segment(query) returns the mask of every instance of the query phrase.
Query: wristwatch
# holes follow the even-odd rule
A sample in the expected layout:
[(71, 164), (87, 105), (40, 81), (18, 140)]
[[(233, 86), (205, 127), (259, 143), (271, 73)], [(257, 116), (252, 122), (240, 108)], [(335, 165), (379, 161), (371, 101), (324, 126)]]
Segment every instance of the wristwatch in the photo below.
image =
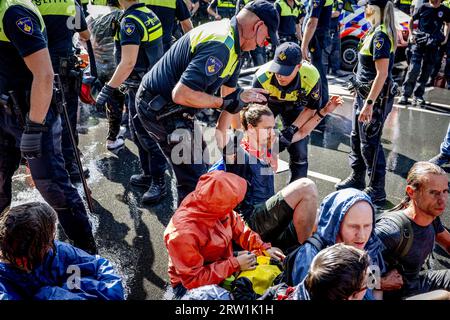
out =
[(369, 99), (367, 99), (366, 102), (366, 104), (371, 105), (373, 105), (373, 100)]

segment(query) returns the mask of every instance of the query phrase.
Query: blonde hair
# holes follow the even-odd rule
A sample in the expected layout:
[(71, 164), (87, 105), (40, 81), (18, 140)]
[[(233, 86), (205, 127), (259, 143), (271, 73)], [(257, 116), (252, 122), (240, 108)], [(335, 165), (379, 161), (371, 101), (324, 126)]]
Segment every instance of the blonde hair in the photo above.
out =
[(392, 39), (395, 51), (397, 47), (397, 35), (396, 22), (394, 12), (394, 6), (392, 2), (388, 1), (384, 9), (382, 9), (376, 5), (367, 5), (373, 11), (373, 15), (368, 19), (371, 24), (371, 28), (370, 31), (372, 31), (381, 24), (384, 24), (387, 29), (388, 36)]

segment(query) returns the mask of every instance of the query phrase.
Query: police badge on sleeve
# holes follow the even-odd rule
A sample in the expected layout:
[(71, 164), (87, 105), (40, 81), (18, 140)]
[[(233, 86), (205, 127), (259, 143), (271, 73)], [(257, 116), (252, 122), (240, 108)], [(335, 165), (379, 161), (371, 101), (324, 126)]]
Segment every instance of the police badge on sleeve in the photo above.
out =
[(126, 23), (124, 26), (124, 30), (127, 35), (132, 35), (134, 33), (135, 29), (135, 25), (132, 23)]
[(213, 56), (210, 56), (207, 60), (205, 66), (205, 72), (207, 76), (210, 76), (215, 74), (218, 73), (223, 66), (222, 62), (217, 58)]
[(33, 24), (30, 17), (24, 17), (16, 21), (16, 24), (19, 29), (26, 34), (29, 35), (33, 34)]
[(380, 50), (383, 46), (384, 42), (384, 39), (382, 38), (378, 38), (374, 40), (374, 45), (376, 49), (376, 50)]

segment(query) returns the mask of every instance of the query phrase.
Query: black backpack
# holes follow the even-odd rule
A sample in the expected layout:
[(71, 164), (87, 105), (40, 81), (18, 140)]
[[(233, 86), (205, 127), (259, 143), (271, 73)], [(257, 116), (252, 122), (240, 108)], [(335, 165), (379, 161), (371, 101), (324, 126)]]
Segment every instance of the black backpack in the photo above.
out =
[[(298, 246), (287, 254), (283, 262), (283, 271), (280, 275), (277, 283), (286, 282), (289, 286), (293, 286), (293, 282), (292, 275), (294, 268), (295, 259), (297, 254), (300, 249), (304, 244)], [(309, 238), (304, 243), (309, 243), (315, 247), (320, 252), (325, 246), (322, 240), (319, 235), (316, 233)]]
[(398, 211), (384, 212), (376, 218), (376, 222), (378, 222), (382, 219), (388, 219), (392, 221), (397, 225), (400, 230), (400, 240), (398, 246), (388, 255), (384, 255), (386, 261), (390, 267), (401, 266), (400, 263), (401, 258), (405, 257), (409, 252), (413, 243), (414, 235), (412, 224), (410, 220), (402, 210)]

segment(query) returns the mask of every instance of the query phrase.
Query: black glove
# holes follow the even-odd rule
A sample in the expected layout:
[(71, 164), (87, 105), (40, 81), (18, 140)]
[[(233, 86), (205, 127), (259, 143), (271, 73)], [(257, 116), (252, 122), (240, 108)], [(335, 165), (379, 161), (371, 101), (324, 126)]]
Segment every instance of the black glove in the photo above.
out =
[(96, 107), (98, 108), (102, 108), (107, 104), (105, 103), (109, 103), (112, 97), (113, 93), (115, 89), (110, 86), (106, 84), (105, 84), (101, 90), (97, 97), (96, 103)]
[(291, 145), (293, 137), (298, 130), (298, 127), (292, 124), (292, 125), (282, 131), (279, 137), (279, 152), (281, 152), (283, 151)]
[(222, 109), (232, 114), (235, 114), (240, 112), (247, 104), (241, 100), (240, 95), (245, 90), (241, 88), (237, 88), (235, 91), (228, 95), (224, 97), (223, 98), (223, 103), (221, 107), (221, 109)]
[(26, 122), (24, 130), (21, 139), (20, 149), (24, 158), (27, 159), (32, 159), (41, 157), (42, 153), (42, 136), (43, 132), (47, 132), (48, 128), (44, 125), (30, 121), (27, 114), (26, 118)]

